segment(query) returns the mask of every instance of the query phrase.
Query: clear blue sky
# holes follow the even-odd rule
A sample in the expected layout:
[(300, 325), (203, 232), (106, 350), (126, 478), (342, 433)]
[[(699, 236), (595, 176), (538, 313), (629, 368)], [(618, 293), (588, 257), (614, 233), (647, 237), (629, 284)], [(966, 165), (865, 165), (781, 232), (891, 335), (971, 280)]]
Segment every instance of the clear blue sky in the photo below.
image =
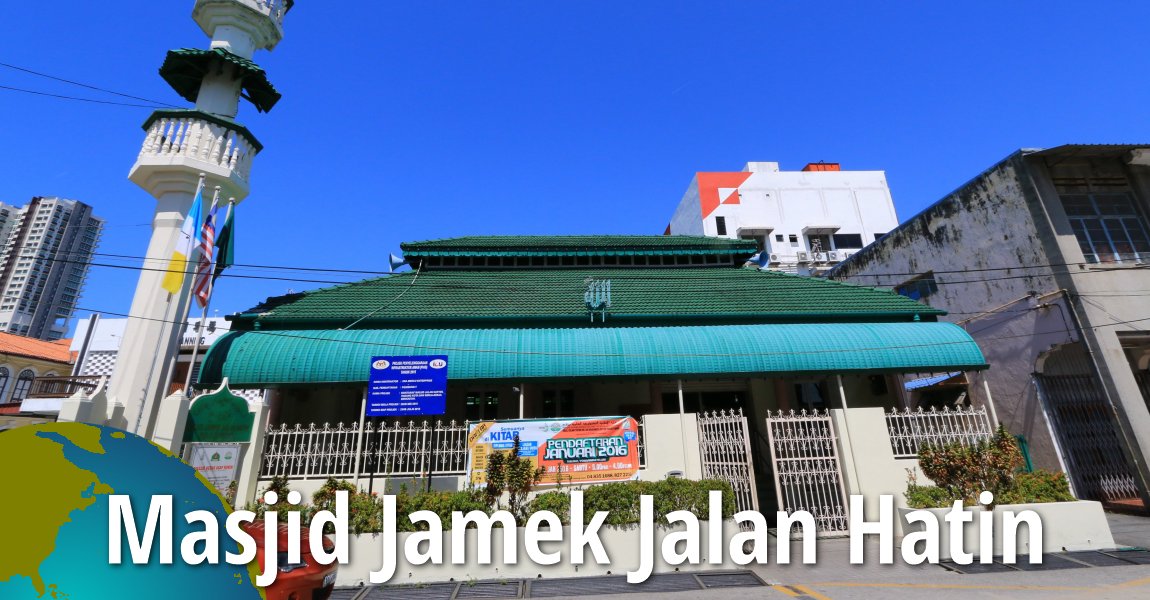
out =
[[(381, 270), (402, 241), (470, 234), (661, 233), (695, 170), (736, 171), (747, 161), (779, 161), (786, 170), (817, 160), (840, 161), (845, 169), (885, 169), (900, 217), (907, 218), (1018, 148), (1077, 143), (1150, 143), (1147, 27), (1150, 5), (1140, 2), (816, 2), (625, 0), (345, 2), (298, 0), (279, 49), (255, 57), (285, 97), (271, 114), (259, 115), (246, 102), (239, 117), (267, 147), (255, 161), (252, 196), (239, 207), (238, 260), (242, 263)], [(144, 137), (140, 126), (151, 110), (62, 101), (1, 90), (0, 201), (23, 204), (36, 195), (69, 197), (92, 204), (108, 223), (99, 252), (139, 256), (145, 251), (154, 201), (125, 178)], [(190, 16), (193, 0), (61, 0), (51, 3), (7, 2), (3, 12), (1, 61), (172, 104), (186, 105), (156, 74), (168, 48), (208, 46)], [(93, 267), (81, 306), (119, 313), (129, 308), (136, 272)], [(314, 283), (221, 279), (214, 306), (223, 314), (247, 308), (268, 296), (320, 286)], [(108, 100), (117, 98), (0, 68), (0, 84)], [(348, 280), (354, 276), (287, 273), (302, 278)], [(98, 257), (98, 262), (139, 263)]]

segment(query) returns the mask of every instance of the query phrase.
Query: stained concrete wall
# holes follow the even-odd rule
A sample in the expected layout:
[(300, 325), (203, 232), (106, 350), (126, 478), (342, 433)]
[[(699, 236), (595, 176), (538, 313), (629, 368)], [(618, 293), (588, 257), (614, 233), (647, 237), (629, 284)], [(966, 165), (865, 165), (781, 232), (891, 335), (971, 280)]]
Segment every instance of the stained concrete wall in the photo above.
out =
[[(836, 268), (829, 277), (853, 283), (894, 287), (920, 274), (934, 272), (939, 291), (925, 300), (928, 304), (951, 312), (945, 319), (962, 325), (976, 339), (993, 368), (985, 375), (1000, 419), (1014, 433), (1026, 435), (1037, 468), (1058, 469), (1062, 467), (1032, 376), (1042, 355), (1059, 346), (1080, 339), (1075, 319), (1082, 320), (1082, 337), (1096, 360), (1103, 384), (1122, 418), (1120, 436), (1125, 439), (1133, 465), (1145, 465), (1150, 445), (1150, 417), (1118, 338), (1118, 333), (1148, 330), (1145, 295), (1150, 288), (1150, 272), (1130, 265), (1087, 265), (1051, 179), (1051, 164), (1064, 177), (1076, 162), (1095, 166), (1107, 160), (1130, 177), (1145, 215), (1150, 191), (1150, 167), (1125, 164), (1129, 148), (1109, 155), (1076, 147), (1047, 154), (1020, 151), (995, 165)], [(978, 384), (971, 392), (975, 403), (987, 402)]]

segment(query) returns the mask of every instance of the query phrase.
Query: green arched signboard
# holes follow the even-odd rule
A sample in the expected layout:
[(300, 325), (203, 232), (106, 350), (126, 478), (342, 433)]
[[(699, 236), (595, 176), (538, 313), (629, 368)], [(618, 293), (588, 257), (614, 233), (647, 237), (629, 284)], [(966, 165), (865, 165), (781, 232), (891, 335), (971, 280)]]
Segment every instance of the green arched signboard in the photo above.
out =
[(255, 414), (249, 411), (247, 401), (225, 389), (215, 393), (201, 396), (195, 400), (189, 412), (184, 434), (183, 442), (208, 443), (250, 443)]

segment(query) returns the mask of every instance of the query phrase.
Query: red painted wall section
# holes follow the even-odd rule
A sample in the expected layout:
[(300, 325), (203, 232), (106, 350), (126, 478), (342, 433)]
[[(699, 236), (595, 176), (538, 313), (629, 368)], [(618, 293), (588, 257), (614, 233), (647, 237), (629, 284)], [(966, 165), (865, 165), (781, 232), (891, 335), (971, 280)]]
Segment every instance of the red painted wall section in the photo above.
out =
[(739, 196), (736, 192), (725, 199), (720, 198), (719, 188), (737, 188), (747, 181), (753, 173), (747, 172), (698, 172), (697, 177), (702, 217), (706, 218), (722, 204), (739, 204)]

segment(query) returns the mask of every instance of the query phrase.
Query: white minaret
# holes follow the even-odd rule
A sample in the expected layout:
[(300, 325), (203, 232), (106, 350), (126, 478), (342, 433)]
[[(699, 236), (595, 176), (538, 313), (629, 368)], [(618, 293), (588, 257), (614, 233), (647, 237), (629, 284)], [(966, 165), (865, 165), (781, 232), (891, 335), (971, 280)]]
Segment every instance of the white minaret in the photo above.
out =
[(257, 49), (273, 49), (283, 37), (282, 23), (294, 0), (196, 0), (192, 16), (211, 41), (210, 49), (182, 49), (170, 51), (159, 73), (183, 97), (196, 105), (192, 110), (163, 110), (153, 113), (144, 125), (146, 140), (128, 178), (152, 195), (157, 201), (145, 267), (155, 269), (142, 271), (131, 306), (130, 317), (107, 393), (111, 412), (108, 423), (150, 438), (157, 407), (166, 394), (184, 326), (175, 324), (185, 319), (193, 277), (187, 276), (180, 294), (171, 294), (161, 286), (165, 268), (180, 237), (179, 232), (192, 203), (201, 174), (207, 178), (204, 193), (205, 215), (215, 189), (219, 186), (221, 203), (232, 197), (238, 202), (248, 195), (252, 158), (263, 148), (253, 135), (235, 119), (241, 94), (261, 112), (269, 111), (280, 97), (252, 58)]

